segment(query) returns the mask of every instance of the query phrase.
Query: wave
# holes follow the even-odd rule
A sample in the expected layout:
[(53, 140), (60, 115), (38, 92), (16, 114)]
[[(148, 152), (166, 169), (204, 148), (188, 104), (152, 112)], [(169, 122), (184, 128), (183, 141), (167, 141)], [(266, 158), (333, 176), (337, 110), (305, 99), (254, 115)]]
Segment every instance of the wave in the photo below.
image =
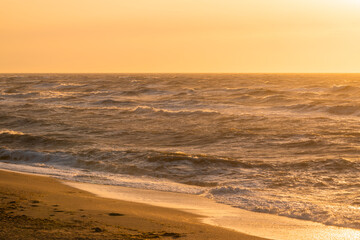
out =
[(293, 102), (298, 101), (295, 99), (282, 94), (278, 94), (276, 95), (267, 96), (258, 100), (258, 102), (265, 104), (288, 104), (289, 102)]
[(307, 140), (301, 140), (288, 142), (280, 144), (278, 145), (285, 148), (294, 148), (303, 149), (314, 148), (327, 147), (331, 147), (333, 144), (324, 140), (320, 139), (312, 140), (314, 139), (311, 139)]
[(327, 225), (350, 228), (360, 229), (360, 221), (358, 218), (358, 211), (356, 208), (348, 207), (342, 207), (336, 204), (319, 204), (301, 200), (280, 198), (274, 198), (275, 194), (264, 195), (252, 190), (235, 187), (216, 187), (218, 188), (212, 189), (205, 194), (206, 197), (213, 199), (220, 203), (231, 205), (231, 206), (241, 208), (249, 211), (265, 213), (305, 220), (321, 223)]
[(302, 103), (298, 104), (290, 105), (283, 107), (286, 109), (298, 111), (305, 112), (314, 112), (324, 110), (326, 111), (327, 108), (322, 106), (320, 106), (316, 104), (309, 104)]
[(69, 91), (67, 90), (72, 90), (81, 88), (85, 88), (89, 86), (87, 84), (71, 83), (58, 83), (57, 86), (53, 86), (55, 87), (55, 89), (63, 91), (65, 90)]
[[(0, 112), (0, 121), (2, 122), (3, 126), (11, 129), (12, 128), (17, 128), (20, 126), (26, 126), (26, 128), (34, 129), (35, 128), (39, 126), (48, 126), (52, 125), (52, 123), (44, 119), (40, 118), (34, 118), (30, 117), (20, 116), (13, 114), (1, 114)], [(67, 126), (63, 122), (62, 126), (63, 125)], [(57, 124), (60, 125), (60, 123)], [(13, 130), (8, 130), (11, 131)]]
[(243, 95), (245, 94), (253, 96), (257, 96), (257, 97), (261, 96), (262, 97), (274, 95), (280, 95), (287, 92), (280, 91), (269, 88), (251, 88), (245, 87), (243, 88), (222, 88), (215, 90), (218, 91), (222, 91), (226, 93), (231, 94), (231, 96)]
[(238, 194), (245, 195), (243, 194), (249, 195), (250, 193), (250, 196), (252, 192), (248, 189), (238, 187), (226, 186), (220, 186), (222, 187), (217, 187), (213, 188), (207, 192), (213, 195), (213, 196), (217, 195), (234, 194)]
[[(195, 175), (212, 175), (217, 168), (220, 174), (229, 173), (235, 170), (247, 169), (257, 171), (267, 171), (273, 173), (285, 171), (295, 171), (299, 172), (304, 171), (319, 172), (323, 171), (337, 173), (346, 172), (350, 172), (354, 173), (360, 170), (360, 162), (342, 158), (334, 159), (324, 159), (297, 161), (296, 162), (288, 161), (283, 162), (253, 161), (248, 161), (209, 155), (195, 155), (176, 152), (162, 152), (151, 150), (142, 151), (134, 150), (112, 151), (105, 151), (100, 149), (93, 148), (77, 152), (56, 152), (55, 158), (58, 154), (72, 156), (73, 161), (73, 165), (90, 170), (101, 170), (116, 173), (124, 173), (128, 170), (139, 170), (142, 168), (150, 174), (159, 174), (163, 170), (165, 175), (167, 170), (173, 168), (173, 172), (169, 173), (170, 176), (178, 171), (179, 175), (188, 173)], [(25, 156), (32, 151), (24, 150), (16, 150), (18, 155), (23, 151)], [(21, 133), (12, 135), (22, 137), (28, 135)], [(15, 150), (6, 150), (2, 150), (9, 153)], [(43, 153), (47, 156), (53, 153)], [(35, 153), (41, 154), (39, 151)]]
[(27, 93), (12, 93), (4, 94), (3, 97), (19, 98), (29, 98), (36, 97), (40, 96), (40, 93), (38, 92), (31, 92)]
[(135, 88), (132, 90), (123, 90), (118, 93), (117, 94), (117, 95), (121, 96), (125, 96), (132, 97), (130, 96), (148, 95), (163, 95), (168, 93), (168, 91), (157, 89), (148, 87), (144, 87), (143, 86)]
[(4, 93), (9, 94), (15, 94), (23, 91), (24, 90), (24, 86), (16, 86), (14, 87), (13, 87), (3, 90)]
[(248, 89), (244, 92), (247, 94), (254, 96), (265, 96), (281, 94), (283, 92), (279, 91), (270, 89), (262, 88), (255, 88), (253, 89)]
[[(308, 201), (308, 196), (304, 196), (302, 192), (307, 191), (309, 195), (319, 191), (327, 191), (326, 199), (331, 198), (333, 194), (340, 201), (348, 201), (350, 196), (346, 195), (342, 200), (337, 189), (345, 189), (358, 188), (360, 184), (356, 177), (360, 167), (360, 162), (343, 159), (325, 159), (297, 162), (267, 162), (241, 161), (213, 156), (199, 155), (190, 155), (185, 153), (129, 150), (119, 151), (106, 151), (98, 149), (93, 149), (77, 152), (40, 152), (25, 150), (0, 149), (0, 161), (12, 164), (25, 164), (34, 168), (41, 168), (41, 172), (56, 172), (57, 177), (78, 181), (117, 185), (166, 191), (171, 191), (195, 194), (202, 194), (219, 202), (252, 211), (269, 213), (284, 216), (314, 221), (337, 226), (360, 228), (356, 211), (351, 206), (357, 206), (357, 201), (353, 199), (348, 206), (341, 206), (341, 211), (336, 201), (332, 204), (318, 204), (312, 201)], [(283, 191), (287, 191), (288, 197), (283, 199)], [(60, 171), (67, 171), (66, 174)]]
[(37, 146), (35, 147), (52, 146), (67, 146), (73, 144), (73, 142), (68, 140), (58, 139), (51, 137), (42, 136), (29, 134), (30, 133), (25, 133), (17, 131), (9, 130), (1, 130), (0, 133), (0, 143), (9, 146), (21, 147), (23, 148), (32, 147)]
[(115, 100), (111, 99), (107, 99), (99, 101), (92, 103), (95, 105), (116, 106), (121, 105), (119, 106), (124, 106), (124, 105), (126, 106), (135, 104), (135, 101), (126, 100), (120, 101)]
[(279, 166), (290, 170), (301, 170), (324, 171), (328, 172), (330, 171), (335, 173), (339, 173), (343, 171), (356, 172), (360, 170), (360, 162), (356, 161), (352, 161), (347, 159), (341, 158), (337, 158), (339, 159), (326, 159), (312, 160), (296, 162), (289, 162), (283, 163)]
[(337, 115), (354, 115), (359, 116), (360, 114), (360, 105), (338, 105), (336, 106), (328, 107), (326, 111), (329, 113)]
[[(54, 152), (46, 153), (24, 150), (19, 150), (1, 149), (0, 158), (10, 161), (31, 161), (33, 163), (38, 163), (45, 160), (49, 162), (50, 160), (56, 163), (80, 169), (85, 169), (89, 171), (97, 171), (111, 173), (116, 173), (166, 178), (179, 182), (203, 186), (208, 185), (208, 186), (215, 185), (214, 181), (202, 181), (202, 177), (212, 175), (217, 168), (219, 173), (226, 174), (227, 171), (232, 171), (237, 168), (243, 169), (258, 168), (262, 169), (267, 168), (272, 169), (271, 164), (261, 163), (240, 162), (223, 158), (200, 155), (189, 155), (181, 153), (150, 151), (137, 151), (133, 150), (119, 151), (106, 151), (98, 149), (90, 149), (85, 151), (75, 152)], [(28, 154), (39, 156), (31, 160)], [(62, 162), (65, 157), (65, 162)]]
[(0, 131), (0, 136), (1, 134), (16, 135), (24, 135), (24, 133), (19, 131), (16, 131), (5, 129), (1, 130)]
[(333, 87), (332, 85), (331, 92), (334, 93), (360, 93), (360, 87), (353, 86), (349, 85), (334, 85)]
[[(39, 152), (27, 150), (0, 149), (0, 167), (11, 170), (35, 173), (53, 176), (62, 179), (84, 182), (115, 185), (145, 189), (193, 194), (200, 194), (205, 191), (200, 187), (183, 184), (171, 181), (165, 178), (161, 179), (150, 175), (135, 174), (130, 170), (138, 170), (133, 166), (125, 166), (129, 171), (125, 172), (120, 170), (120, 164), (112, 164), (109, 162), (94, 161), (89, 159), (87, 153), (94, 152), (93, 150), (86, 153), (75, 154), (70, 152)], [(118, 166), (118, 169), (114, 169), (114, 166)]]
[(69, 162), (70, 161), (74, 161), (74, 157), (68, 154), (61, 152), (49, 153), (32, 151), (30, 150), (13, 150), (0, 148), (0, 160), (5, 161), (12, 163), (24, 162), (33, 163), (44, 163), (48, 162), (59, 163), (64, 164)]
[(148, 114), (154, 113), (165, 114), (185, 115), (195, 114), (204, 115), (219, 115), (221, 114), (217, 111), (204, 109), (198, 110), (176, 110), (162, 109), (153, 107), (145, 106), (137, 106), (137, 107), (129, 109), (124, 110), (123, 112), (126, 113)]
[(326, 102), (322, 104), (317, 103), (299, 104), (291, 105), (283, 107), (282, 108), (298, 112), (309, 113), (314, 112), (319, 113), (323, 113), (332, 115), (345, 116), (360, 116), (360, 105), (349, 105), (351, 104), (336, 105), (329, 106)]

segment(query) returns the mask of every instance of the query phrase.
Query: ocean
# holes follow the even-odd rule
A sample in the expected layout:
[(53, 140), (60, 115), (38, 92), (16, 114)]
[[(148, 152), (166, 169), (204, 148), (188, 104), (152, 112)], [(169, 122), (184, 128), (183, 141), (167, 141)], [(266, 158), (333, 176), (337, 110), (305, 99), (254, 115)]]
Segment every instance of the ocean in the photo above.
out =
[(0, 74), (0, 168), (25, 172), (43, 174), (66, 180), (200, 195), (237, 208), (323, 223), (329, 225), (360, 229), (360, 74)]

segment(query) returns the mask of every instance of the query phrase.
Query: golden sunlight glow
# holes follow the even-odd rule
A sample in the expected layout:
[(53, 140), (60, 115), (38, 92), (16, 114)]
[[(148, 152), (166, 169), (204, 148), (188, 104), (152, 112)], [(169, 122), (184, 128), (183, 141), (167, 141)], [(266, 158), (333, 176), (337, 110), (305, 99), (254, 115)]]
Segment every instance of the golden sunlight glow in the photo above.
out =
[(241, 0), (200, 0), (196, 1), (184, 0), (140, 0), (134, 1), (100, 0), (2, 0), (0, 11), (0, 72), (359, 72), (360, 52), (360, 1), (293, 0)]

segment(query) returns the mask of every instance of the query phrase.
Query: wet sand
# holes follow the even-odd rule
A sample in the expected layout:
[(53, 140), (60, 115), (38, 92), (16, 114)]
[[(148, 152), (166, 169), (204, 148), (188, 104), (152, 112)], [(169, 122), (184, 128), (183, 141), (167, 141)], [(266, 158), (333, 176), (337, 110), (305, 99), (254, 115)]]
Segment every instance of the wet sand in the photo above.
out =
[(194, 239), (198, 240), (207, 239), (218, 239), (261, 240), (262, 238), (255, 237), (202, 223), (197, 215), (168, 208), (159, 207), (143, 204), (98, 197), (92, 194), (63, 184), (52, 178), (4, 171), (0, 171), (0, 239), (124, 239)]

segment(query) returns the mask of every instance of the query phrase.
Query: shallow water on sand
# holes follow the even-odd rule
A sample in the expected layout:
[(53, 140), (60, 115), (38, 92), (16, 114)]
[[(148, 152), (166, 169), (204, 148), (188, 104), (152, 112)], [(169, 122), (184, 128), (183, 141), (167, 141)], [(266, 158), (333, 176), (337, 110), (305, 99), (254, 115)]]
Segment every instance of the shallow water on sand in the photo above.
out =
[(232, 206), (252, 211), (266, 213), (307, 220), (337, 226), (360, 228), (360, 181), (358, 174), (360, 167), (359, 155), (360, 117), (360, 75), (352, 74), (69, 74), (32, 74), (22, 75), (9, 74), (0, 76), (0, 167), (10, 169), (46, 174), (70, 180), (201, 195)]
[(273, 215), (269, 214), (252, 212), (217, 203), (215, 201), (199, 196), (187, 194), (164, 192), (149, 190), (145, 190), (116, 186), (92, 184), (65, 181), (64, 183), (70, 186), (93, 193), (101, 197), (117, 199), (176, 209), (196, 214), (201, 216), (201, 220), (205, 223), (230, 229), (254, 236), (262, 237), (267, 239), (286, 240), (292, 239), (301, 240), (360, 240), (360, 230), (338, 227), (328, 226), (318, 223)]

